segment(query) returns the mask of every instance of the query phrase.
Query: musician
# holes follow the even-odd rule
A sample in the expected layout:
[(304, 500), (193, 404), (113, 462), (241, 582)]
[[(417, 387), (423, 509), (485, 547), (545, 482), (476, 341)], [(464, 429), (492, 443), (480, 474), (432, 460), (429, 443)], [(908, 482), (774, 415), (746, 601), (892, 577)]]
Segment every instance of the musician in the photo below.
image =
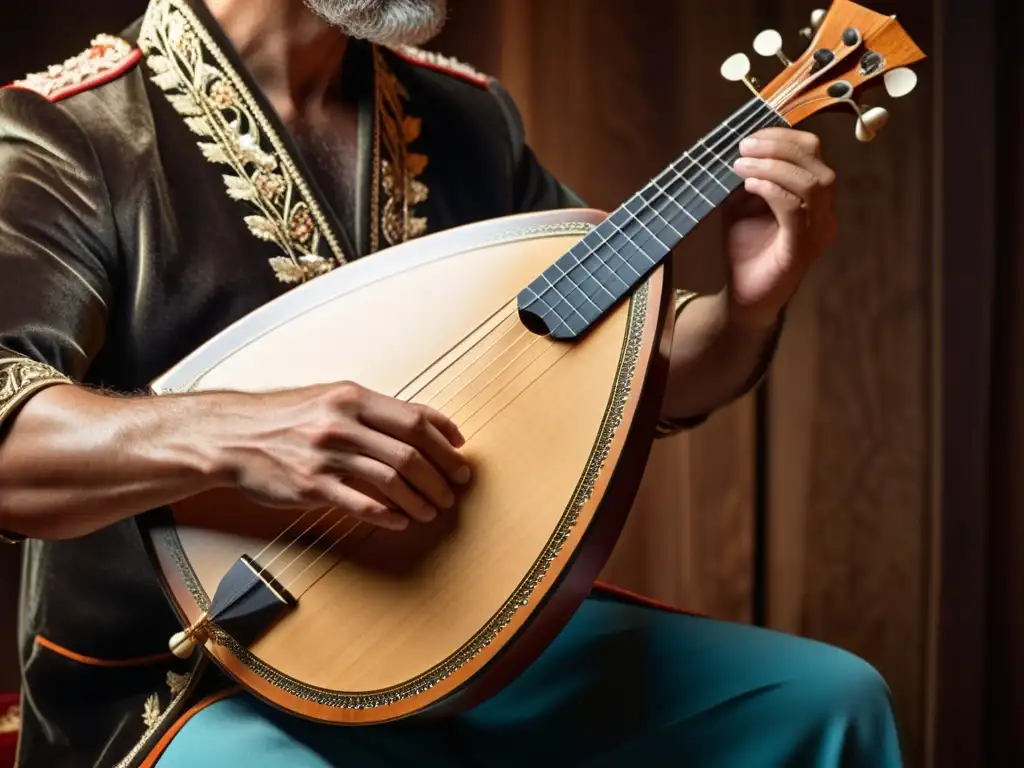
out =
[[(553, 644), (518, 680), (485, 704), (448, 720), (341, 729), (290, 717), (232, 689), (219, 672), (168, 655), (167, 638), (180, 628), (149, 565), (132, 518), (207, 489), (234, 485), (265, 504), (288, 507), (335, 506), (371, 524), (401, 529), (432, 524), (472, 475), (461, 456), (459, 426), (437, 412), (344, 383), (269, 394), (214, 393), (147, 398), (145, 385), (224, 327), (288, 290), (369, 253), (448, 227), (519, 212), (583, 205), (577, 196), (544, 169), (526, 142), (516, 105), (495, 79), (419, 49), (443, 24), (444, 0), (151, 0), (144, 17), (118, 36), (101, 36), (88, 50), (0, 92), (0, 527), (25, 556), (20, 641), (24, 683), (21, 766), (265, 766), (625, 764), (899, 766), (900, 750), (888, 689), (876, 670), (845, 651), (775, 632), (695, 617), (597, 587)], [(811, 133), (774, 128), (745, 143), (735, 169), (747, 182), (727, 228), (728, 286), (715, 296), (680, 291), (662, 435), (691, 428), (754, 386), (768, 369), (782, 326), (783, 311), (806, 271), (834, 236), (833, 175)], [(359, 328), (323, 328), (324, 342)]]

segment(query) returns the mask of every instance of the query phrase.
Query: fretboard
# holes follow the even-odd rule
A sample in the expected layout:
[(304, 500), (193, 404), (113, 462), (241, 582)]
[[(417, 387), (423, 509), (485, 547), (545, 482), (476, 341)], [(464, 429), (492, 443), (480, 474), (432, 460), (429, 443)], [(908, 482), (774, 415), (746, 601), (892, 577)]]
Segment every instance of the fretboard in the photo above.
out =
[(559, 340), (579, 337), (621, 299), (629, 295), (690, 231), (743, 183), (731, 166), (739, 155), (739, 142), (764, 127), (787, 125), (785, 120), (761, 98), (754, 98), (697, 143), (615, 211), (518, 294), (518, 308), (527, 326), (540, 333), (547, 333)]

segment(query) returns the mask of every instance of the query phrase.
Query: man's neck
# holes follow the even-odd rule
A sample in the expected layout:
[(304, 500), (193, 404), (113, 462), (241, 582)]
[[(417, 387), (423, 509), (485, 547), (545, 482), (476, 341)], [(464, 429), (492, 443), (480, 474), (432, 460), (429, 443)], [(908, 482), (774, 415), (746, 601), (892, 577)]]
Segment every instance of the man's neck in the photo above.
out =
[(247, 67), (274, 108), (286, 123), (308, 120), (311, 115), (321, 111), (329, 88), (339, 77), (348, 39), (344, 34), (312, 13), (301, 0), (205, 0), (210, 11), (243, 59)]

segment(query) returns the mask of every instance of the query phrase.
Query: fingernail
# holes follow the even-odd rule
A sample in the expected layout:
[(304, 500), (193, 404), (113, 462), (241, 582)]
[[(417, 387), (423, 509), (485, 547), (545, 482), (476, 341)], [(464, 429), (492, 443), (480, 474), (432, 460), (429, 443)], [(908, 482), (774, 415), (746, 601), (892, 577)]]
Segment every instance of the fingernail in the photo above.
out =
[(454, 479), (460, 484), (464, 484), (468, 483), (472, 474), (471, 469), (468, 465), (464, 465), (455, 472)]
[(740, 150), (743, 151), (750, 150), (757, 146), (758, 142), (758, 139), (751, 137), (747, 137), (741, 141), (740, 145)]
[(752, 159), (740, 157), (734, 163), (734, 170), (739, 171), (747, 171), (752, 170), (755, 165), (754, 161)]
[(436, 517), (438, 513), (436, 509), (430, 506), (426, 506), (423, 510), (424, 517), (429, 521), (433, 521)]

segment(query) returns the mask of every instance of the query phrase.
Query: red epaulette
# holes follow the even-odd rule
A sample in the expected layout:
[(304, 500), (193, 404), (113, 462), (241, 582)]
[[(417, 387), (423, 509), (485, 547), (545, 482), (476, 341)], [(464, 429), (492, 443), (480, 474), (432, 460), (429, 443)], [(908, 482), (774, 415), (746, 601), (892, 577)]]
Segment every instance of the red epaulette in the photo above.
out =
[(93, 39), (90, 47), (81, 53), (68, 59), (63, 63), (50, 66), (46, 71), (31, 74), (10, 84), (6, 88), (30, 90), (53, 102), (61, 100), (112, 81), (132, 68), (142, 57), (142, 52), (124, 40), (108, 35), (100, 35)]
[(399, 46), (391, 49), (395, 54), (412, 63), (459, 78), (478, 86), (486, 88), (491, 83), (491, 78), (465, 63), (451, 57), (447, 57), (437, 53), (410, 46)]

